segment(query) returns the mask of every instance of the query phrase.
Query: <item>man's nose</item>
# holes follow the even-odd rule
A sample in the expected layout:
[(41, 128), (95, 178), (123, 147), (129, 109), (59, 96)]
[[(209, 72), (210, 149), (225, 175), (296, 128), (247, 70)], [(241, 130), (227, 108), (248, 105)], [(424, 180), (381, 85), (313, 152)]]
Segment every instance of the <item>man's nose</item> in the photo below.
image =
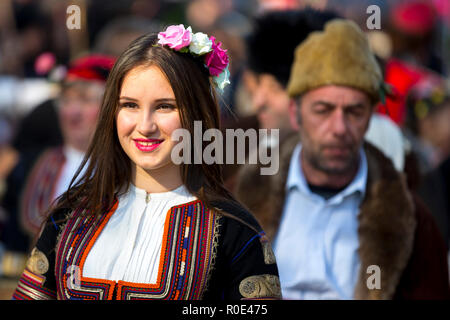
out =
[(331, 120), (331, 129), (333, 134), (337, 136), (343, 136), (347, 133), (348, 129), (348, 123), (344, 113), (343, 110), (337, 109), (333, 114)]

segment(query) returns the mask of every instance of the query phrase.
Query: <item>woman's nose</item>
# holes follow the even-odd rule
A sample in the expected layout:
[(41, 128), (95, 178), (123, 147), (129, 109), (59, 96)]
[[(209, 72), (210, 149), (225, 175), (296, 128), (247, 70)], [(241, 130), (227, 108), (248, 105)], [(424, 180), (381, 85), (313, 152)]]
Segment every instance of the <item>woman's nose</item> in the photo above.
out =
[(151, 112), (147, 111), (144, 110), (144, 111), (140, 113), (138, 120), (137, 126), (137, 130), (144, 136), (148, 136), (157, 131), (157, 125), (155, 121), (154, 116)]

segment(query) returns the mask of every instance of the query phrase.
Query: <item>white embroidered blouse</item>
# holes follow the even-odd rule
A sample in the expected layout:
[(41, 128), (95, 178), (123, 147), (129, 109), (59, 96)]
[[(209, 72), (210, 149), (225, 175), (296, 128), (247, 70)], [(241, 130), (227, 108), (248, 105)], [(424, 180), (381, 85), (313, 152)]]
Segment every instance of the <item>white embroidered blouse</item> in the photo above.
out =
[(196, 200), (195, 196), (191, 195), (183, 185), (176, 189), (168, 192), (147, 194), (146, 191), (130, 184), (130, 188), (124, 195), (120, 196), (117, 208), (98, 237), (87, 257), (82, 272), (83, 277), (140, 283), (155, 284), (157, 279), (165, 220), (169, 209), (174, 206)]

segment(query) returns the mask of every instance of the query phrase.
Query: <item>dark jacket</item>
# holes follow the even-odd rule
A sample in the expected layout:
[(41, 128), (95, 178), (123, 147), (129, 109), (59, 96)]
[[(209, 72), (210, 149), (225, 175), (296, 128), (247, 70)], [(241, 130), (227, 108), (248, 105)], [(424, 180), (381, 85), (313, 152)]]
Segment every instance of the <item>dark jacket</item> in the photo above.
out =
[[(391, 161), (372, 145), (365, 143), (364, 148), (368, 163), (368, 178), (365, 198), (360, 206), (358, 234), (359, 240), (359, 255), (361, 266), (354, 294), (354, 299), (450, 299), (450, 293), (446, 249), (442, 238), (432, 217), (420, 199), (408, 190), (404, 176), (396, 171)], [(292, 152), (299, 141), (297, 135), (293, 135), (280, 145), (280, 163), (278, 175), (260, 175), (259, 165), (245, 165), (239, 174), (236, 196), (259, 220), (269, 239), (274, 239), (279, 226), (285, 199), (285, 186)], [(366, 284), (369, 276), (366, 272), (369, 265), (378, 265), (381, 270), (381, 289), (368, 289)]]

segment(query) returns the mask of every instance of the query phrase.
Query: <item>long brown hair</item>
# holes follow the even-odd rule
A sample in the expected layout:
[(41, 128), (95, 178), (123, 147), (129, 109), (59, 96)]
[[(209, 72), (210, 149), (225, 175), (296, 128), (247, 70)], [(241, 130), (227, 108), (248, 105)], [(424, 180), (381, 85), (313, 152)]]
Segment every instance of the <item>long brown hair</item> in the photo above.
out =
[[(116, 117), (119, 107), (119, 96), (123, 80), (127, 73), (136, 67), (157, 66), (166, 76), (174, 92), (182, 126), (189, 131), (192, 138), (194, 133), (194, 121), (202, 121), (202, 130), (220, 127), (220, 117), (217, 96), (207, 69), (200, 60), (187, 53), (182, 53), (157, 45), (157, 34), (149, 34), (136, 38), (117, 60), (108, 78), (95, 134), (83, 161), (72, 180), (68, 191), (57, 199), (57, 203), (50, 211), (60, 208), (83, 208), (87, 214), (93, 214), (98, 215), (108, 210), (114, 204), (118, 191), (123, 187), (127, 187), (131, 182), (131, 161), (122, 148), (118, 140), (116, 124)], [(225, 201), (237, 203), (231, 194), (223, 185), (221, 164), (195, 164), (193, 160), (188, 164), (180, 164), (182, 180), (189, 192), (210, 206), (216, 201)], [(80, 177), (80, 172), (86, 167), (84, 172)], [(193, 145), (190, 154), (194, 155)]]

